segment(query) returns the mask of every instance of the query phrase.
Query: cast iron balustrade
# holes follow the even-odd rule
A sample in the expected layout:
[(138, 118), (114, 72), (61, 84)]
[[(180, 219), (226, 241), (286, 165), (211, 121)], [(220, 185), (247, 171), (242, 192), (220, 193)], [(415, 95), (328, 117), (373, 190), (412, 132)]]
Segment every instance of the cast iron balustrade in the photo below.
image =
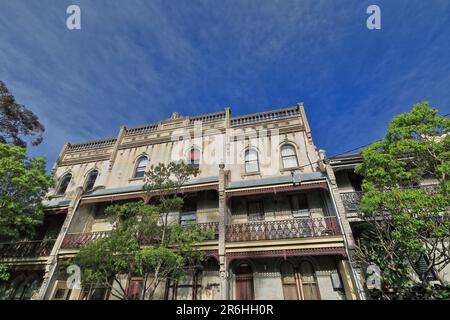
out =
[[(356, 191), (354, 192), (345, 192), (341, 193), (341, 198), (343, 202), (344, 207), (347, 212), (358, 212), (359, 210), (363, 193), (362, 191)], [(405, 188), (401, 188), (402, 190), (413, 189), (422, 189), (427, 195), (432, 195), (439, 191), (439, 185), (435, 184), (430, 184), (426, 185), (423, 185)]]
[(45, 256), (49, 256), (55, 243), (55, 239), (50, 239), (48, 240), (26, 241), (4, 243), (0, 243), (0, 258), (21, 258), (36, 257)]
[(207, 223), (198, 223), (197, 226), (203, 231), (208, 231), (212, 230), (212, 234), (211, 237), (208, 237), (207, 240), (216, 240), (218, 239), (219, 231), (219, 222), (211, 222)]
[(290, 239), (308, 237), (337, 236), (341, 234), (336, 217), (325, 217), (323, 218), (303, 218), (284, 220), (265, 221), (244, 223), (228, 225), (226, 233), (226, 241), (231, 242), (251, 241), (260, 240), (267, 240)]
[(355, 192), (347, 192), (341, 193), (341, 198), (343, 202), (344, 207), (347, 212), (354, 212), (359, 211), (359, 209), (363, 193), (362, 191), (359, 191)]
[(66, 234), (66, 235), (62, 243), (61, 248), (64, 249), (78, 249), (83, 246), (97, 239), (104, 238), (108, 236), (110, 231), (101, 231), (99, 232), (82, 233)]
[[(109, 235), (110, 231), (99, 231), (101, 232), (79, 233), (66, 234), (61, 246), (62, 249), (78, 249), (87, 244), (97, 239), (104, 238)], [(209, 223), (198, 223), (197, 225), (201, 229), (205, 231), (209, 230), (213, 230), (213, 234), (211, 238), (208, 238), (208, 240), (218, 239), (218, 222), (211, 222)]]

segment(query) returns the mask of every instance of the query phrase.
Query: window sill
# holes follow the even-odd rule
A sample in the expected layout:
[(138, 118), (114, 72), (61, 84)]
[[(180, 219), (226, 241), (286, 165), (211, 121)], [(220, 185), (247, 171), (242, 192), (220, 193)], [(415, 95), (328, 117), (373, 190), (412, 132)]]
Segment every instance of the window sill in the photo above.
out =
[(261, 176), (261, 172), (255, 172), (253, 173), (243, 173), (242, 172), (241, 177), (252, 176)]
[(65, 196), (65, 194), (52, 194), (54, 195), (50, 195), (47, 197), (50, 201), (51, 200), (59, 198), (64, 198)]
[(142, 181), (140, 180), (144, 181), (145, 177), (139, 177), (137, 178), (132, 178), (128, 179), (128, 182), (137, 181)]

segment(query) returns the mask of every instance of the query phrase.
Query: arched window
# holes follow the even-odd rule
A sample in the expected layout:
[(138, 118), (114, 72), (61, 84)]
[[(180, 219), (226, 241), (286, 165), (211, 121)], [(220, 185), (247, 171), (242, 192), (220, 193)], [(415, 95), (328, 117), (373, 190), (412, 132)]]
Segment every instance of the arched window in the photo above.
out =
[(141, 156), (137, 161), (137, 163), (135, 171), (134, 178), (139, 178), (144, 177), (146, 168), (148, 163), (148, 158), (144, 156)]
[(198, 169), (200, 164), (200, 158), (201, 154), (199, 149), (195, 148), (192, 148), (190, 151), (190, 163), (193, 167)]
[(236, 300), (254, 300), (253, 272), (251, 268), (248, 264), (245, 263), (238, 266), (235, 273), (236, 296)]
[(298, 162), (296, 152), (294, 146), (290, 144), (286, 144), (281, 147), (281, 154), (283, 166), (283, 168), (287, 169), (290, 168), (294, 168), (298, 167)]
[(250, 149), (245, 152), (245, 169), (246, 173), (255, 173), (259, 172), (259, 168), (258, 153), (257, 151), (253, 149)]
[(287, 300), (299, 300), (300, 295), (298, 283), (298, 279), (293, 265), (289, 262), (286, 261), (281, 264), (280, 269), (283, 289), (284, 299)]
[(98, 171), (96, 170), (94, 170), (89, 173), (85, 186), (85, 191), (88, 192), (92, 190), (94, 186), (98, 175)]
[(63, 195), (66, 191), (69, 184), (71, 180), (72, 176), (69, 172), (68, 174), (64, 175), (61, 179), (58, 189), (57, 194), (59, 195)]

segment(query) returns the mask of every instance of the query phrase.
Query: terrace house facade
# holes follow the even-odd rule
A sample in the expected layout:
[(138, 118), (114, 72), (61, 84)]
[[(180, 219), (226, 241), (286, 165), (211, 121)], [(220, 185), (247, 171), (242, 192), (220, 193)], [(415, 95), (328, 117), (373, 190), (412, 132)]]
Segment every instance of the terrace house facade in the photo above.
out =
[[(350, 226), (332, 167), (322, 151), (317, 151), (302, 103), (295, 106), (256, 114), (232, 117), (230, 107), (216, 113), (194, 116), (185, 116), (175, 113), (169, 118), (154, 124), (131, 128), (121, 127), (116, 137), (89, 142), (64, 145), (54, 166), (55, 186), (48, 194), (46, 202), (46, 219), (38, 239), (18, 243), (0, 244), (0, 260), (12, 267), (11, 279), (0, 291), (0, 297), (11, 299), (114, 299), (105, 288), (70, 289), (64, 276), (57, 272), (58, 266), (76, 254), (82, 246), (98, 238), (107, 236), (112, 227), (105, 218), (104, 209), (110, 204), (141, 200), (150, 204), (151, 198), (143, 191), (144, 173), (152, 165), (183, 160), (198, 168), (200, 173), (181, 187), (186, 198), (182, 211), (170, 215), (173, 223), (196, 222), (203, 229), (214, 230), (214, 237), (198, 245), (208, 256), (202, 268), (191, 272), (187, 277), (175, 283), (165, 283), (158, 288), (158, 299), (228, 299), (232, 300), (275, 299), (303, 300), (316, 299), (359, 299), (357, 277), (347, 252), (353, 241)], [(137, 295), (141, 289), (143, 279), (133, 278), (125, 284), (130, 294)]]

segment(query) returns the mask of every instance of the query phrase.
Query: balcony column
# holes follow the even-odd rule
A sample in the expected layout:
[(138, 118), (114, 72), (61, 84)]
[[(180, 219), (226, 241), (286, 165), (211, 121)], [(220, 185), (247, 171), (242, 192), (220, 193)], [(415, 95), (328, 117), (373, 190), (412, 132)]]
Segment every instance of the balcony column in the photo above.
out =
[(225, 251), (225, 242), (227, 219), (227, 211), (225, 190), (225, 186), (226, 180), (225, 175), (224, 164), (220, 164), (219, 167), (219, 242), (218, 246), (219, 260), (220, 291), (220, 296), (222, 300), (227, 300), (228, 284), (227, 278), (228, 278), (226, 265), (227, 266)]
[(339, 272), (342, 280), (346, 297), (347, 300), (356, 300), (358, 299), (357, 292), (357, 287), (351, 274), (351, 268), (348, 260), (341, 259), (343, 260), (339, 260), (338, 265)]

